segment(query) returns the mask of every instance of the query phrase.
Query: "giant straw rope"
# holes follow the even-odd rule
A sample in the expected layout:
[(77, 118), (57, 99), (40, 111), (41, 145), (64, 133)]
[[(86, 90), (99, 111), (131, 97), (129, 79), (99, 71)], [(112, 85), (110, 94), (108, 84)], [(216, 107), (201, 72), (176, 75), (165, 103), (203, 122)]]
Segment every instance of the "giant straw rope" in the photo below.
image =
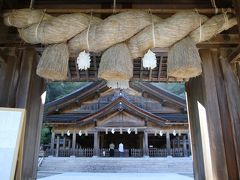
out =
[(68, 47), (70, 56), (75, 56), (79, 53), (84, 50), (91, 52), (102, 52), (115, 45), (122, 42), (126, 43), (132, 59), (143, 56), (148, 50), (155, 47), (164, 48), (168, 48), (188, 37), (196, 44), (210, 39), (219, 33), (236, 25), (236, 18), (231, 14), (224, 13), (222, 14), (216, 15), (209, 19), (204, 15), (199, 14), (196, 10), (191, 10), (179, 12), (166, 19), (162, 19), (148, 12), (136, 10), (128, 11), (112, 15), (102, 21), (100, 18), (80, 13), (61, 15), (57, 17), (53, 17), (45, 13), (41, 10), (25, 9), (20, 9), (4, 14), (4, 21), (6, 25), (17, 27), (21, 38), (25, 41), (31, 44), (39, 44), (37, 43), (48, 44), (65, 43)]

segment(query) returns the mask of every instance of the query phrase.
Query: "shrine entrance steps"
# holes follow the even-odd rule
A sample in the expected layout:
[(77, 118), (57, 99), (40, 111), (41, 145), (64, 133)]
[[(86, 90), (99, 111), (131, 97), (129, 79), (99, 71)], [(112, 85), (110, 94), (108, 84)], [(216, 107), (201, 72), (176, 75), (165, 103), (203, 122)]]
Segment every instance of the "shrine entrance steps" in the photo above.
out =
[(176, 173), (186, 175), (193, 177), (192, 157), (174, 158), (176, 157), (158, 158), (144, 158), (146, 157), (140, 158), (102, 158), (98, 157), (86, 158), (64, 157), (47, 157), (43, 159), (43, 160), (38, 170), (38, 178), (66, 172), (79, 172), (100, 173), (98, 172), (105, 173)]

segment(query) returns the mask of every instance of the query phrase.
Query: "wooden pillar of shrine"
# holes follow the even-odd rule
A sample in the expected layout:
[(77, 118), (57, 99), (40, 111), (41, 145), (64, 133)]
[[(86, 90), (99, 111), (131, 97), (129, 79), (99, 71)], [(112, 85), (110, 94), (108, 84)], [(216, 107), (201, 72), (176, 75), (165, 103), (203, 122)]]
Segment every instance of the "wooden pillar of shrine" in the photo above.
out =
[(51, 138), (51, 146), (50, 147), (52, 151), (54, 149), (55, 139), (55, 133), (56, 132), (52, 131)]
[[(238, 101), (230, 101), (231, 97), (237, 99), (240, 95), (238, 91), (230, 91), (233, 87), (237, 87), (237, 82), (231, 81), (226, 78), (226, 76), (234, 76), (234, 74), (230, 75), (232, 71), (230, 65), (226, 60), (226, 54), (223, 55), (224, 50), (219, 51), (217, 50), (201, 50), (200, 53), (202, 60), (202, 64), (203, 72), (201, 76), (196, 78), (192, 78), (187, 84), (188, 104), (190, 123), (194, 164), (195, 174), (195, 179), (205, 179), (210, 180), (227, 179), (239, 179), (239, 168), (237, 162), (239, 152), (236, 145), (238, 144), (237, 131), (233, 131), (239, 120), (239, 116), (233, 121), (234, 112), (239, 112), (240, 108), (238, 108)], [(229, 71), (224, 71), (227, 67)]]
[(59, 145), (60, 141), (60, 135), (57, 135), (56, 148), (56, 157), (60, 156), (59, 155), (59, 147), (60, 143)]
[(36, 179), (38, 158), (40, 141), (40, 134), (42, 125), (42, 121), (43, 107), (41, 103), (41, 96), (44, 90), (44, 82), (41, 78), (36, 75), (36, 69), (39, 57), (36, 52), (34, 48), (26, 48), (22, 50), (16, 50), (15, 53), (8, 54), (4, 59), (0, 61), (0, 87), (5, 87), (0, 90), (0, 106), (3, 107), (18, 108), (22, 108), (26, 109), (26, 121), (24, 138), (23, 151), (23, 156), (22, 165), (21, 163), (17, 165), (17, 174), (20, 175), (21, 173), (21, 177), (17, 176), (16, 179)]
[(65, 149), (66, 145), (66, 138), (64, 134), (63, 136), (63, 149)]
[(167, 156), (171, 156), (171, 146), (170, 137), (170, 133), (168, 132), (166, 132), (166, 146), (167, 152)]
[(186, 136), (187, 135), (183, 135), (183, 151), (184, 157), (187, 157), (188, 156), (187, 149), (187, 145), (186, 141), (187, 143)]
[(95, 131), (97, 132), (94, 132), (94, 156), (99, 156), (99, 139), (100, 141), (99, 136), (99, 132)]
[(146, 131), (144, 131), (143, 142), (144, 147), (143, 148), (144, 155), (145, 157), (149, 157), (149, 153), (148, 142), (148, 132)]
[(72, 153), (73, 151), (72, 155), (75, 156), (76, 142), (76, 131), (73, 131), (72, 138)]

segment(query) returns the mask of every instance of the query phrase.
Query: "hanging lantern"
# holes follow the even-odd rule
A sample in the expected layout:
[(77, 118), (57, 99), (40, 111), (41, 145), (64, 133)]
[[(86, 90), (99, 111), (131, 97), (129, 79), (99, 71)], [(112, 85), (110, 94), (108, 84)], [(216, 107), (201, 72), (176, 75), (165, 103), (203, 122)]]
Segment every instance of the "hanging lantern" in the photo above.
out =
[(81, 52), (80, 52), (78, 57), (77, 58), (78, 69), (81, 70), (86, 70), (86, 69), (90, 68), (90, 63), (91, 59), (90, 57), (90, 53), (85, 52), (85, 50)]
[(108, 129), (106, 127), (105, 134), (108, 134)]
[(147, 53), (146, 53), (142, 59), (143, 66), (144, 68), (153, 69), (156, 67), (157, 67), (157, 61), (155, 53), (154, 53), (149, 49)]

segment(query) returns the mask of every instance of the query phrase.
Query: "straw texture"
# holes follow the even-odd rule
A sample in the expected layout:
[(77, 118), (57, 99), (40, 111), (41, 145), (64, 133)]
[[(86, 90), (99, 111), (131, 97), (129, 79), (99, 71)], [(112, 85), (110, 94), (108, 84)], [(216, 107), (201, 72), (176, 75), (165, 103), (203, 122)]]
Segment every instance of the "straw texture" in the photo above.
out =
[(168, 61), (167, 72), (168, 76), (170, 76), (178, 78), (188, 78), (195, 77), (201, 74), (202, 70), (201, 65), (201, 59), (197, 49), (196, 45), (192, 39), (190, 37), (186, 37), (172, 46), (169, 51), (168, 56)]
[(213, 16), (213, 17), (206, 21), (203, 25), (192, 32), (191, 31), (190, 36), (196, 44), (197, 43), (202, 42), (210, 39), (221, 32), (230, 28), (237, 24), (237, 22), (236, 18), (233, 18), (227, 19), (231, 16), (229, 15), (220, 14), (220, 15)]
[(41, 77), (46, 78), (44, 79), (59, 80), (63, 80), (67, 79), (68, 65), (69, 57), (69, 53), (67, 45), (65, 43), (61, 43), (61, 44), (50, 45), (44, 50), (37, 67), (37, 71), (36, 73)]
[(43, 21), (39, 23), (34, 24), (28, 27), (29, 28), (18, 29), (20, 36), (24, 41), (32, 44), (36, 44), (40, 43), (45, 44), (51, 44), (65, 42), (88, 27), (88, 26), (90, 22), (90, 19), (92, 24), (102, 21), (99, 18), (90, 16), (82, 13), (76, 13), (72, 14), (67, 14), (56, 17), (49, 20)]
[(13, 10), (10, 12), (4, 13), (3, 17), (4, 19), (4, 24), (8, 26), (13, 26), (19, 28), (24, 28), (29, 26), (35, 23), (39, 23), (42, 20), (46, 20), (51, 18), (53, 17), (47, 14), (42, 10), (26, 9), (16, 9), (18, 10)]
[(135, 10), (136, 11), (129, 11), (110, 16), (101, 22), (90, 27), (89, 32), (87, 29), (69, 41), (69, 49), (71, 53), (78, 53), (81, 51), (86, 50), (96, 52), (100, 52), (110, 47), (115, 44), (122, 42), (128, 39), (144, 28), (149, 25), (153, 22), (161, 22), (161, 20), (158, 16), (152, 15), (148, 13), (143, 11), (139, 11)]
[(130, 52), (125, 43), (121, 43), (113, 46), (106, 50), (103, 54), (101, 58), (100, 64), (99, 66), (98, 77), (107, 80), (129, 80), (133, 75), (133, 63), (131, 59)]
[(131, 38), (130, 39), (128, 43), (128, 46), (130, 50), (133, 59), (138, 57), (142, 57), (145, 52), (149, 49), (153, 48), (154, 47), (164, 48), (172, 46), (173, 44), (182, 39), (186, 36), (192, 31), (199, 27), (201, 23), (205, 22), (208, 18), (205, 16), (201, 15), (194, 11), (183, 11), (185, 12), (180, 12), (164, 20), (163, 22), (157, 23), (154, 25), (155, 43), (154, 45), (154, 43), (152, 26), (147, 27)]

